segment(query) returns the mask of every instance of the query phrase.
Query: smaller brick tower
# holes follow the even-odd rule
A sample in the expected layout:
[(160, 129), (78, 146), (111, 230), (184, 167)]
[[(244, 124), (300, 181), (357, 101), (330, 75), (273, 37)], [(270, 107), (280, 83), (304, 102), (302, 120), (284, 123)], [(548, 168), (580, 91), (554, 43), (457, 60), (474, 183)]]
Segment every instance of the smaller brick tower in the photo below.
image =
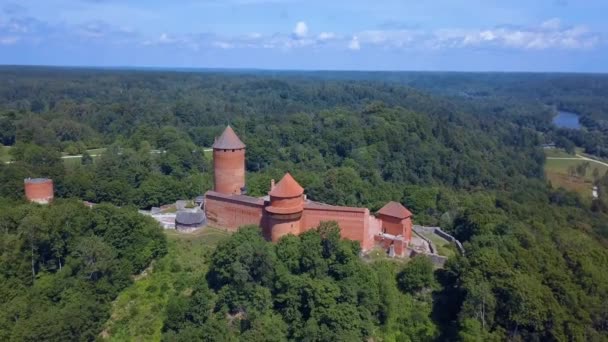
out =
[(388, 203), (377, 212), (377, 216), (382, 222), (382, 229), (384, 233), (390, 234), (396, 236), (402, 236), (407, 241), (411, 241), (412, 229), (412, 220), (411, 222), (412, 213), (406, 208), (398, 202), (392, 201)]
[(24, 180), (25, 194), (26, 198), (31, 202), (42, 204), (47, 204), (53, 199), (54, 195), (54, 191), (53, 182), (51, 179), (43, 178), (28, 178)]
[(268, 227), (270, 234), (271, 241), (276, 242), (283, 236), (289, 234), (299, 235), (300, 231), (300, 226), (302, 215), (304, 208), (304, 198), (303, 194), (304, 190), (290, 174), (286, 173), (276, 186), (272, 186), (270, 193), (269, 191), (270, 201), (270, 205), (265, 208), (268, 214)]
[(238, 137), (231, 127), (227, 126), (221, 136), (215, 140), (213, 147), (214, 181), (214, 191), (224, 194), (241, 194), (245, 186), (245, 145)]

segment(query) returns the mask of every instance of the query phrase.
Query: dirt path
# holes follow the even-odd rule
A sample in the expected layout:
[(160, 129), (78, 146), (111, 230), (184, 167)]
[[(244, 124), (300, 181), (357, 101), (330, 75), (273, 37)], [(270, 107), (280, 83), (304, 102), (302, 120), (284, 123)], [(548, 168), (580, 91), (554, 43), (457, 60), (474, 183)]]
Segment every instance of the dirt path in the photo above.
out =
[(583, 160), (597, 163), (608, 167), (608, 163), (603, 162), (598, 160), (583, 156), (579, 154), (576, 154), (576, 157), (546, 157), (546, 159), (559, 160)]

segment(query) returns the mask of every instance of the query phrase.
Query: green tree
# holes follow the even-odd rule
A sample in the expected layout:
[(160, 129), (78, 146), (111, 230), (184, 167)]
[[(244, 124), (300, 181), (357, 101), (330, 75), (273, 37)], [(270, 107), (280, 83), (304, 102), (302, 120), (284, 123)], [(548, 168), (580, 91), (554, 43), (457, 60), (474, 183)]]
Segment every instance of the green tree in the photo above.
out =
[(81, 165), (89, 165), (93, 164), (93, 160), (92, 156), (87, 152), (89, 151), (84, 151), (82, 154), (81, 161)]
[(416, 292), (427, 288), (431, 288), (435, 286), (434, 269), (432, 262), (426, 256), (416, 256), (405, 266), (398, 276), (398, 283), (402, 291), (409, 292)]

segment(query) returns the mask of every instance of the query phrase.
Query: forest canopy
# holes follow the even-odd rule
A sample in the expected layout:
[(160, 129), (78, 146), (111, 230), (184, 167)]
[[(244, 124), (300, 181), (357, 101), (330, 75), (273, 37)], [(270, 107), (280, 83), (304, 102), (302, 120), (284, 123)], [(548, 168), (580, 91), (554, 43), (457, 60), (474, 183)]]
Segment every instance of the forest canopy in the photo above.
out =
[(71, 340), (95, 340), (100, 331), (102, 325), (109, 316), (111, 302), (119, 292), (132, 282), (131, 275), (141, 273), (154, 259), (166, 254), (166, 240), (159, 225), (150, 218), (141, 217), (134, 209), (122, 209), (109, 205), (101, 205), (91, 209), (76, 201), (58, 200), (50, 206), (41, 206), (33, 204), (0, 203), (0, 297), (0, 340), (6, 341)]
[[(131, 282), (129, 278), (165, 252), (164, 235), (154, 223), (137, 215), (135, 208), (147, 208), (202, 194), (212, 186), (211, 162), (205, 152), (228, 123), (247, 145), (247, 189), (252, 196), (266, 195), (270, 182), (288, 171), (304, 186), (310, 199), (332, 204), (364, 206), (374, 211), (390, 200), (399, 201), (412, 210), (415, 223), (440, 226), (463, 242), (467, 254), (450, 259), (443, 270), (429, 272), (429, 264), (415, 259), (406, 266), (387, 262), (369, 264), (360, 260), (356, 244), (337, 240), (331, 225), (298, 237), (287, 237), (275, 246), (264, 241), (254, 228), (244, 229), (219, 245), (210, 258), (210, 269), (193, 290), (172, 297), (164, 312), (163, 339), (190, 340), (210, 336), (243, 339), (312, 340), (381, 338), (385, 340), (606, 340), (608, 335), (608, 278), (608, 215), (608, 176), (598, 175), (599, 199), (593, 201), (554, 186), (545, 178), (543, 144), (552, 143), (571, 150), (577, 147), (597, 157), (608, 156), (607, 119), (608, 78), (604, 75), (413, 73), (191, 72), (1, 67), (0, 76), (0, 161), (0, 183), (1, 289), (0, 340), (26, 340), (48, 335), (50, 339), (96, 339), (109, 312), (109, 303)], [(53, 177), (57, 202), (47, 207), (23, 204), (23, 178)], [(556, 109), (573, 110), (581, 115), (582, 130), (559, 129), (550, 123)], [(81, 205), (82, 200), (105, 203), (91, 210)], [(61, 157), (83, 154), (78, 163), (68, 163)], [(100, 262), (88, 263), (92, 250)], [(62, 324), (50, 320), (59, 316)]]

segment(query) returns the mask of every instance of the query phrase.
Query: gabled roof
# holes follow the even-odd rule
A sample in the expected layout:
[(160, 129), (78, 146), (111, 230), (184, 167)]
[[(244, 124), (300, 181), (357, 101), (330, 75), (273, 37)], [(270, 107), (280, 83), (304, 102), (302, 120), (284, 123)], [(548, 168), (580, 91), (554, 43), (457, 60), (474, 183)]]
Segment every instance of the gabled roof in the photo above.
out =
[(212, 147), (215, 149), (241, 149), (245, 148), (245, 145), (239, 138), (231, 127), (232, 126), (227, 126), (226, 128), (219, 138), (218, 137)]
[(292, 176), (288, 172), (284, 176), (269, 193), (270, 196), (275, 197), (287, 198), (299, 196), (303, 194), (304, 190)]
[(377, 213), (383, 215), (391, 217), (403, 219), (412, 216), (411, 212), (401, 204), (397, 202), (391, 201), (381, 208)]

